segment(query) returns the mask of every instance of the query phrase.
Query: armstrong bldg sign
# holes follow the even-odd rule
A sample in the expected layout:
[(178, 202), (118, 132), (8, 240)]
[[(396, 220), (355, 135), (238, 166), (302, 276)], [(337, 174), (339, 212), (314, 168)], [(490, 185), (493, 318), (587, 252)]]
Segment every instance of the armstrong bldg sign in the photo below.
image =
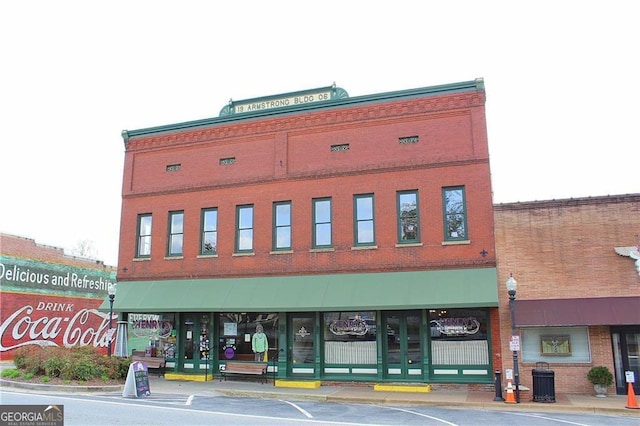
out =
[(336, 87), (335, 83), (331, 86), (308, 90), (289, 93), (282, 95), (263, 97), (236, 101), (230, 100), (228, 105), (222, 108), (220, 112), (220, 116), (224, 116), (265, 111), (277, 109), (282, 109), (290, 107), (298, 108), (302, 106), (320, 103), (333, 100), (348, 98), (348, 94), (343, 88)]
[[(64, 255), (61, 249), (37, 245), (31, 240), (2, 234), (3, 252), (0, 256), (0, 296), (2, 308), (0, 315), (0, 360), (13, 359), (16, 349), (29, 345), (46, 346), (84, 346), (89, 345), (106, 350), (109, 343), (109, 315), (98, 311), (98, 308), (107, 295), (107, 287), (116, 280), (115, 270), (99, 262)], [(29, 257), (60, 260), (60, 263), (8, 255), (7, 252), (16, 245), (30, 248)], [(22, 255), (24, 250), (15, 250)], [(117, 320), (117, 314), (112, 317)]]

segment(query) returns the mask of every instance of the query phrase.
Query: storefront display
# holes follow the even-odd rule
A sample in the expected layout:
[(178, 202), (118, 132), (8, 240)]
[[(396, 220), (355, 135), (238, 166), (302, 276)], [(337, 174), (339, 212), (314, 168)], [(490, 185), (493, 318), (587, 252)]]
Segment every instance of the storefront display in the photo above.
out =
[[(259, 361), (268, 362), (270, 354), (268, 350), (277, 347), (277, 335), (278, 313), (223, 313), (218, 315), (219, 321), (219, 349), (218, 353), (220, 360)], [(263, 337), (260, 333), (264, 333)]]

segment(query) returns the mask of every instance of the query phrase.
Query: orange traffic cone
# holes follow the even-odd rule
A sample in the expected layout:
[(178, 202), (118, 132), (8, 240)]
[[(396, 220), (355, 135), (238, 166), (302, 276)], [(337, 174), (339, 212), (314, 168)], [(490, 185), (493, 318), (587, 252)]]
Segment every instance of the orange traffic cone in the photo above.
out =
[(515, 398), (511, 381), (508, 381), (507, 390), (506, 396), (505, 403), (514, 403), (515, 405), (516, 401)]
[(633, 409), (639, 409), (639, 408), (635, 393), (631, 382), (628, 383), (627, 403), (626, 408)]

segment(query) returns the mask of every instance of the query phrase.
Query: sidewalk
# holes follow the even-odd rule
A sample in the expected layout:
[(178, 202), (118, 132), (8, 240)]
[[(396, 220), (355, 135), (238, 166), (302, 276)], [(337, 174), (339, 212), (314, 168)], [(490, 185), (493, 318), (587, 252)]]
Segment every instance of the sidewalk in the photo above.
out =
[[(303, 389), (274, 386), (272, 380), (265, 384), (256, 381), (237, 379), (222, 381), (218, 378), (206, 382), (171, 380), (152, 374), (149, 378), (151, 394), (170, 394), (204, 396), (241, 396), (290, 400), (308, 400), (370, 404), (445, 406), (449, 407), (522, 411), (573, 412), (577, 411), (594, 413), (636, 416), (640, 417), (640, 410), (624, 408), (627, 404), (627, 397), (622, 395), (609, 395), (605, 398), (598, 398), (590, 395), (556, 394), (556, 403), (541, 403), (531, 402), (529, 394), (521, 395), (521, 404), (510, 404), (494, 401), (495, 393), (491, 392), (459, 390), (433, 390), (429, 392), (404, 392), (376, 391), (370, 386), (323, 386), (313, 389)], [(30, 385), (1, 379), (0, 386), (15, 387), (40, 391), (84, 393), (89, 392), (122, 392), (122, 387), (102, 387), (95, 389), (78, 386), (68, 389), (63, 389), (59, 386), (43, 385)], [(14, 367), (10, 364), (0, 363), (0, 369)]]

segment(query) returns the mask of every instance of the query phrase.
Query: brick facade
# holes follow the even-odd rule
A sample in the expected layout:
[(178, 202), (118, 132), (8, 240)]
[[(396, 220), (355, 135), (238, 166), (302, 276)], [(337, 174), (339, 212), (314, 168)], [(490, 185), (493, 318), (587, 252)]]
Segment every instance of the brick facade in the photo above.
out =
[[(349, 285), (367, 274), (367, 279), (393, 274), (374, 303), (353, 308), (353, 313), (340, 302), (316, 312), (315, 330), (328, 329), (323, 314), (340, 311), (359, 320), (357, 311), (375, 312), (380, 330), (385, 317), (400, 309), (409, 310), (405, 305), (390, 308), (384, 297), (397, 291), (392, 283), (405, 272), (440, 272), (481, 271), (495, 275), (496, 264), (490, 168), (484, 106), (485, 96), (482, 80), (448, 86), (333, 100), (316, 105), (217, 118), (124, 132), (125, 159), (118, 270), (119, 283), (127, 288), (150, 286), (169, 281), (179, 290), (182, 280), (204, 282), (211, 293), (200, 296), (214, 298), (216, 286), (229, 281), (244, 283), (259, 278), (297, 279), (302, 286), (306, 275), (322, 275)], [(483, 323), (470, 332), (492, 337), (493, 348), (499, 348), (498, 319), (493, 281), (468, 273), (463, 284), (482, 291), (482, 302), (448, 288), (445, 282), (421, 283), (420, 295), (426, 302), (429, 292), (448, 295), (446, 306), (439, 306), (435, 296), (417, 310), (423, 335), (428, 335), (430, 315), (438, 309), (444, 323), (447, 310), (461, 307), (459, 317), (451, 317), (446, 330), (433, 338), (453, 341), (454, 328), (474, 324), (463, 309), (479, 309)], [(430, 370), (425, 338), (420, 340), (420, 363), (409, 360), (404, 368), (412, 381), (428, 374), (456, 376), (456, 380), (491, 384), (493, 374), (491, 364), (499, 354), (484, 354), (483, 362), (470, 361), (468, 366)], [(373, 195), (375, 242), (365, 246), (355, 243), (354, 196)], [(418, 238), (409, 245), (400, 236), (399, 194), (406, 191), (418, 193)], [(458, 188), (464, 191), (463, 212), (466, 223), (462, 237), (445, 232), (444, 188)], [(291, 247), (281, 251), (273, 250), (274, 203), (291, 202)], [(320, 249), (314, 245), (314, 199), (331, 198), (331, 245)], [(237, 248), (237, 207), (247, 205), (253, 206), (251, 249), (241, 253)], [(202, 210), (217, 208), (216, 254), (202, 253)], [(168, 255), (171, 211), (184, 213), (183, 245), (178, 255)], [(152, 222), (150, 255), (136, 253), (139, 215), (151, 215)], [(367, 374), (386, 379), (398, 367), (368, 366)], [(382, 357), (388, 342), (378, 337), (376, 359)], [(293, 303), (278, 313), (282, 318), (301, 309)], [(306, 368), (318, 375), (326, 372), (320, 362)], [(119, 296), (118, 302), (142, 312), (142, 308)], [(287, 356), (279, 355), (280, 371), (285, 375)], [(211, 314), (212, 322), (218, 321), (215, 310), (208, 305), (204, 311)], [(290, 339), (290, 335), (282, 329), (279, 340)], [(315, 356), (318, 360), (324, 356), (321, 350)], [(345, 299), (358, 300), (350, 294)]]
[(66, 265), (76, 267), (98, 269), (108, 272), (115, 272), (115, 267), (104, 265), (103, 261), (84, 258), (65, 254), (64, 249), (57, 247), (36, 243), (34, 239), (7, 234), (0, 234), (0, 253), (17, 257), (31, 259), (39, 261)]
[[(196, 278), (332, 272), (417, 270), (460, 267), (495, 266), (492, 205), (483, 91), (365, 105), (219, 125), (167, 134), (152, 134), (130, 139), (126, 148), (118, 280), (191, 277)], [(471, 244), (443, 245), (443, 219), (442, 187), (464, 186)], [(396, 193), (403, 190), (418, 190), (421, 223), (421, 247), (398, 248)], [(376, 250), (353, 251), (353, 195), (370, 193), (375, 197)], [(311, 253), (312, 198), (333, 197), (334, 250), (330, 253)], [(293, 252), (286, 255), (272, 255), (272, 206), (275, 201), (292, 201)], [(235, 207), (244, 204), (254, 205), (254, 256), (234, 257)], [(199, 258), (201, 208), (218, 207), (218, 258)], [(178, 261), (165, 261), (169, 211), (185, 211), (184, 256)], [(153, 245), (150, 262), (134, 262), (137, 214), (153, 214)], [(399, 143), (399, 137), (417, 136), (420, 142), (404, 145)], [(333, 152), (331, 145), (349, 144), (347, 151)], [(219, 165), (219, 159), (235, 158), (233, 165)], [(180, 163), (180, 171), (167, 172), (167, 166)]]
[[(512, 368), (511, 353), (508, 347), (508, 338), (512, 334), (507, 292), (504, 284), (511, 272), (518, 281), (516, 300), (583, 298), (613, 296), (640, 296), (640, 277), (631, 258), (619, 255), (614, 251), (615, 247), (637, 245), (640, 232), (640, 194), (500, 204), (494, 206), (496, 246), (500, 295), (500, 309), (503, 368)], [(586, 379), (586, 374), (592, 366), (603, 365), (614, 371), (611, 334), (608, 324), (589, 327), (591, 363), (552, 363), (549, 368), (555, 371), (556, 391), (571, 393), (593, 393), (592, 386)], [(533, 363), (520, 363), (521, 382), (531, 388)], [(612, 386), (608, 392), (616, 392)]]

